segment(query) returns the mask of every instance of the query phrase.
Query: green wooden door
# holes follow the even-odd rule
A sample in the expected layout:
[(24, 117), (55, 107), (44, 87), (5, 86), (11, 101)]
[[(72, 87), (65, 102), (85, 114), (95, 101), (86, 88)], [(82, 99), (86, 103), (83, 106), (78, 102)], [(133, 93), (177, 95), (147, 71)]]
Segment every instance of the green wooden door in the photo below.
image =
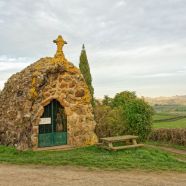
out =
[(41, 120), (39, 126), (39, 134), (38, 139), (39, 147), (45, 147), (50, 146), (63, 145), (67, 144), (67, 120), (66, 115), (64, 111), (64, 109), (57, 100), (53, 100), (51, 103), (46, 106), (45, 105), (43, 116), (42, 114)]

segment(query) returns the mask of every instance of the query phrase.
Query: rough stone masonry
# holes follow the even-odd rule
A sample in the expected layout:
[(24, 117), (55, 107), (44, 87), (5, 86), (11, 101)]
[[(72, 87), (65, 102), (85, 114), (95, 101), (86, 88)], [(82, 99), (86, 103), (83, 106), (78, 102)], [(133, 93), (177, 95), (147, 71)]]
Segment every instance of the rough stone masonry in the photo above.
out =
[(54, 98), (64, 107), (67, 118), (67, 126), (68, 140), (67, 144), (77, 146), (91, 145), (97, 143), (97, 138), (94, 132), (95, 124), (91, 102), (91, 97), (87, 86), (79, 69), (75, 67), (72, 63), (68, 62), (63, 53), (62, 49), (64, 44), (67, 44), (60, 35), (58, 39), (53, 41), (57, 44), (57, 51), (54, 57), (45, 57), (32, 64), (20, 72), (13, 75), (9, 78), (0, 94), (0, 144), (14, 146), (22, 150), (30, 148), (38, 148), (38, 128), (41, 117), (44, 111), (44, 107), (50, 103)]

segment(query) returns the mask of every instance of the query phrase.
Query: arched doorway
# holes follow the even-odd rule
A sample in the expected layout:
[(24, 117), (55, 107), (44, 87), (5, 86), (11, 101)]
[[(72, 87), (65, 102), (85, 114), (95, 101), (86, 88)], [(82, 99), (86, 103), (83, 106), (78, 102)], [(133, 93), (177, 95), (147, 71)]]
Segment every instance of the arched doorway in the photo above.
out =
[(63, 145), (67, 144), (67, 119), (64, 108), (60, 104), (57, 100), (52, 100), (52, 102), (46, 106), (44, 108), (44, 112), (42, 116), (39, 124), (39, 128), (38, 145), (40, 147), (55, 146), (59, 145)]

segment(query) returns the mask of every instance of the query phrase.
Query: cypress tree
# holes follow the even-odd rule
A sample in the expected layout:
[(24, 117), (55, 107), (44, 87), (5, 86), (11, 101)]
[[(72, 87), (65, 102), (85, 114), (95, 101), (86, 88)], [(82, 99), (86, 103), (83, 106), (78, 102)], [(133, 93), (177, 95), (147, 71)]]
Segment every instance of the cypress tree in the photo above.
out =
[(83, 44), (81, 52), (80, 59), (79, 67), (82, 74), (89, 89), (92, 99), (92, 106), (94, 106), (94, 89), (92, 85), (92, 79), (90, 71), (90, 69), (88, 61), (86, 52), (84, 44)]

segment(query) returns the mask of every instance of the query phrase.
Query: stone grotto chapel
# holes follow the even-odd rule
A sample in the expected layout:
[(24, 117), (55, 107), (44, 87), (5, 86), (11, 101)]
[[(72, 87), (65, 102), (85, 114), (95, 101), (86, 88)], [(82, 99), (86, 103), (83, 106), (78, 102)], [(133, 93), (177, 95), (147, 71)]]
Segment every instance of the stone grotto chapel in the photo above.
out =
[(61, 145), (82, 146), (91, 145), (97, 143), (97, 137), (94, 132), (95, 126), (93, 111), (91, 104), (91, 97), (87, 86), (79, 69), (76, 67), (65, 58), (62, 48), (66, 43), (60, 35), (54, 42), (57, 46), (57, 51), (54, 57), (45, 57), (32, 64), (20, 72), (13, 75), (9, 78), (0, 94), (0, 144), (14, 146), (19, 150), (32, 149), (36, 149), (40, 147), (45, 147)]

